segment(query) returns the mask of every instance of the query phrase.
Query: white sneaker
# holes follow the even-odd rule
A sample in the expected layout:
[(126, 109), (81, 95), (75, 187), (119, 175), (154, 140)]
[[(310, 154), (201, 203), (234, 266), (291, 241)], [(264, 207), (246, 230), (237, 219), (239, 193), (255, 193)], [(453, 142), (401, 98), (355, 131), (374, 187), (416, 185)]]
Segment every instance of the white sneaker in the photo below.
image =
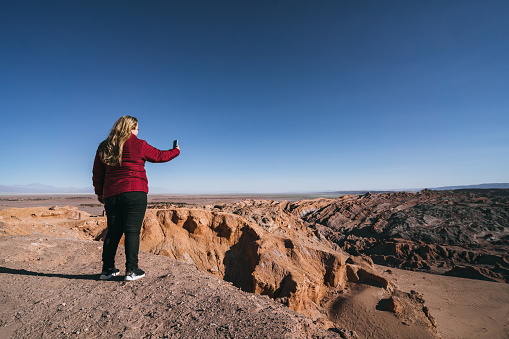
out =
[(125, 279), (125, 281), (133, 281), (144, 277), (145, 276), (145, 272), (142, 270), (138, 268), (134, 270), (126, 272)]
[(120, 272), (119, 270), (115, 268), (113, 268), (109, 269), (103, 270), (100, 276), (100, 279), (103, 280), (108, 280), (112, 278), (114, 276), (118, 276)]

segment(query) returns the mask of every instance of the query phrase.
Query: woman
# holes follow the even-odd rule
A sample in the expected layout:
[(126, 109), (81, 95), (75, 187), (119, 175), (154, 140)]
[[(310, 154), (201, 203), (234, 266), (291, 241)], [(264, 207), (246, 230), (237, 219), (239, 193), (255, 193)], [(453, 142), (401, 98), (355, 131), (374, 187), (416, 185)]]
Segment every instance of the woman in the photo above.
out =
[(118, 244), (123, 234), (125, 235), (126, 271), (125, 280), (130, 281), (144, 277), (145, 273), (138, 266), (139, 236), (147, 205), (148, 182), (144, 166), (146, 161), (157, 163), (166, 162), (171, 160), (180, 154), (179, 146), (167, 151), (161, 151), (151, 146), (145, 141), (137, 138), (138, 132), (138, 123), (136, 118), (125, 115), (116, 121), (107, 139), (100, 143), (95, 158), (93, 169), (93, 183), (98, 200), (105, 205), (107, 217), (107, 233), (104, 241), (102, 258), (103, 267), (100, 279), (107, 280), (119, 274), (119, 270), (115, 268), (115, 257)]

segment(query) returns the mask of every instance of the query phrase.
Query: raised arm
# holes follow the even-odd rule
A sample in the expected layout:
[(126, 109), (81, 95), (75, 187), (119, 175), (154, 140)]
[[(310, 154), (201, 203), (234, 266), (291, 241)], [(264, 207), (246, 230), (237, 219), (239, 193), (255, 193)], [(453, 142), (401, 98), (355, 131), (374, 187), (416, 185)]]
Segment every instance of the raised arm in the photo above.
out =
[(179, 147), (172, 149), (163, 151), (151, 146), (145, 141), (143, 141), (142, 148), (142, 156), (143, 160), (155, 163), (167, 162), (173, 159), (179, 155), (180, 151)]

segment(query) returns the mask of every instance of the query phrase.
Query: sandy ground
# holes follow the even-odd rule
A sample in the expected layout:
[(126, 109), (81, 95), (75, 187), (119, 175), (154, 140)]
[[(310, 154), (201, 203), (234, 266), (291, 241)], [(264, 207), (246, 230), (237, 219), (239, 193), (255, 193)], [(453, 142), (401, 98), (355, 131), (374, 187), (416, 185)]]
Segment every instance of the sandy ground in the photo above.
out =
[(425, 302), (436, 320), (439, 333), (443, 338), (509, 338), (509, 284), (430, 274), (377, 266), (380, 271), (386, 272), (386, 276), (402, 290), (406, 292), (414, 290), (423, 294)]
[[(142, 253), (139, 259), (148, 276), (133, 283), (122, 282), (122, 276), (109, 281), (97, 281), (100, 264), (101, 242), (64, 238), (55, 238), (39, 234), (27, 236), (0, 237), (0, 301), (2, 305), (0, 312), (0, 338), (94, 338), (99, 337), (156, 338), (303, 338), (340, 337), (336, 332), (322, 330), (307, 319), (266, 297), (243, 292), (230, 284), (198, 270), (194, 266), (165, 257)], [(415, 290), (421, 292), (437, 323), (439, 334), (444, 338), (509, 338), (509, 285), (505, 284), (413, 272), (378, 266), (380, 270), (392, 271), (386, 275), (404, 291)], [(373, 319), (351, 319), (369, 325)], [(121, 247), (117, 260), (122, 263), (124, 259)]]
[[(123, 282), (123, 276), (116, 277), (109, 281), (98, 280), (102, 243), (94, 241), (51, 237), (39, 234), (27, 236), (8, 236), (0, 237), (0, 317), (0, 338), (216, 338), (340, 338), (339, 333), (324, 330), (315, 325), (307, 318), (264, 296), (247, 293), (209, 274), (200, 271), (193, 266), (167, 257), (144, 253), (140, 253), (140, 262), (147, 275), (142, 279), (132, 282)], [(121, 247), (117, 256), (118, 266), (123, 274), (122, 264), (125, 258)]]

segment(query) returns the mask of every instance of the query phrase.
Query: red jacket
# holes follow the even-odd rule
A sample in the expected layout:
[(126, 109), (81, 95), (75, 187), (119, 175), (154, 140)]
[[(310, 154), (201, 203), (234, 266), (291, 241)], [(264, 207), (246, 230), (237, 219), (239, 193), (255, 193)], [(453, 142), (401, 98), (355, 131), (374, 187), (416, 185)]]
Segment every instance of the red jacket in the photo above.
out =
[(92, 178), (95, 192), (99, 197), (106, 198), (125, 192), (140, 191), (148, 193), (148, 181), (144, 167), (146, 161), (157, 163), (168, 162), (180, 154), (180, 149), (173, 149), (165, 151), (158, 150), (150, 145), (145, 141), (137, 138), (133, 133), (130, 138), (124, 143), (121, 161), (121, 166), (114, 166), (104, 165), (97, 151), (93, 167), (93, 176)]

